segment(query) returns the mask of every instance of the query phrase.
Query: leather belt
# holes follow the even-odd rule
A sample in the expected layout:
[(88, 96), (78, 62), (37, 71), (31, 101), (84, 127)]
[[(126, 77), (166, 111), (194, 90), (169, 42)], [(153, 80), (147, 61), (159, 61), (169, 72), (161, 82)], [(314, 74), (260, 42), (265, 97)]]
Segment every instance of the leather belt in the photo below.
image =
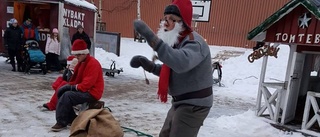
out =
[(174, 102), (179, 101), (190, 99), (203, 98), (207, 97), (211, 95), (212, 95), (212, 86), (210, 86), (210, 87), (196, 91), (191, 92), (176, 96), (172, 96), (172, 97), (174, 101)]

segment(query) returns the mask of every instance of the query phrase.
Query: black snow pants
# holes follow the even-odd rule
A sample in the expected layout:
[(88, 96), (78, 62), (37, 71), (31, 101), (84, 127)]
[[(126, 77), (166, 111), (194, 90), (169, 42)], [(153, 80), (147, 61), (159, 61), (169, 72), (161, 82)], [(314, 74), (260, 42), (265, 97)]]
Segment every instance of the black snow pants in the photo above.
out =
[(10, 62), (11, 66), (12, 64), (13, 70), (16, 70), (16, 64), (15, 60), (17, 60), (18, 71), (19, 70), (23, 69), (22, 68), (23, 63), (21, 54), (21, 50), (16, 50), (8, 49), (8, 51)]

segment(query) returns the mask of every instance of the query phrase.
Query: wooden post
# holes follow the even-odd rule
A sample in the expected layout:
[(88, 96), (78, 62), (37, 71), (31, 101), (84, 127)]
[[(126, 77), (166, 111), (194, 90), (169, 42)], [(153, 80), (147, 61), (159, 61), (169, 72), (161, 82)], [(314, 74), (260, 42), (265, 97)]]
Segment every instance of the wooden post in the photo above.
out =
[(280, 107), (281, 109), (280, 105), (282, 96), (282, 92), (285, 90), (282, 89), (278, 89), (275, 91), (277, 95), (277, 99), (278, 99), (275, 106), (275, 112), (274, 119), (273, 120), (278, 123), (279, 116), (280, 114), (280, 109), (281, 111)]
[(137, 5), (137, 19), (140, 20), (141, 18), (140, 5), (140, 0), (138, 0)]
[(268, 56), (264, 56), (263, 59), (261, 70), (260, 78), (259, 83), (258, 92), (256, 106), (256, 114), (258, 117), (258, 113), (261, 107), (262, 91), (263, 81), (264, 83), (266, 71), (267, 66)]

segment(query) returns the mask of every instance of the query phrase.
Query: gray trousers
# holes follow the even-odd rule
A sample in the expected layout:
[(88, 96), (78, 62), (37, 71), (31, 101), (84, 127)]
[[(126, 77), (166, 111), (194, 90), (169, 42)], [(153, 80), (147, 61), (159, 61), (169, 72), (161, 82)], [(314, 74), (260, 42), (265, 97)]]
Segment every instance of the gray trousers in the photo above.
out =
[(204, 119), (206, 118), (210, 110), (210, 107), (204, 107), (188, 105), (181, 105), (176, 108), (172, 106), (168, 112), (163, 126), (159, 135), (159, 137), (197, 137), (198, 132), (200, 128), (203, 124)]
[(66, 92), (62, 94), (62, 96), (58, 98), (58, 101), (56, 111), (56, 117), (57, 123), (61, 124), (61, 125), (65, 126), (72, 122), (76, 117), (77, 116), (74, 111), (73, 106), (87, 102), (93, 102), (97, 100), (88, 92), (74, 91), (66, 91)]

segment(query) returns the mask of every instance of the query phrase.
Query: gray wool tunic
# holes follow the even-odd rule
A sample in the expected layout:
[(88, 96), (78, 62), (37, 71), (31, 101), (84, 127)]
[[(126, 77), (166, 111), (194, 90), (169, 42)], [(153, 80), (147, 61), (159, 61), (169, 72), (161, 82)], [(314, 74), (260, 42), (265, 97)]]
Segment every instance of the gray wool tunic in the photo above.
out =
[[(175, 49), (169, 46), (162, 41), (154, 47), (154, 48), (158, 55), (159, 60), (171, 68), (171, 71), (169, 85), (169, 89), (168, 93), (172, 96), (176, 96), (191, 92), (198, 91), (210, 87), (213, 83), (212, 70), (210, 49), (209, 49), (208, 45), (200, 35), (196, 32), (192, 32), (194, 40), (190, 40), (189, 35), (184, 38), (177, 46)], [(172, 104), (175, 106), (182, 104), (188, 104), (192, 105), (199, 106), (211, 107), (213, 102), (213, 95), (203, 98), (189, 99), (176, 102), (172, 101)], [(157, 75), (159, 76), (162, 65), (156, 64), (153, 74)]]

